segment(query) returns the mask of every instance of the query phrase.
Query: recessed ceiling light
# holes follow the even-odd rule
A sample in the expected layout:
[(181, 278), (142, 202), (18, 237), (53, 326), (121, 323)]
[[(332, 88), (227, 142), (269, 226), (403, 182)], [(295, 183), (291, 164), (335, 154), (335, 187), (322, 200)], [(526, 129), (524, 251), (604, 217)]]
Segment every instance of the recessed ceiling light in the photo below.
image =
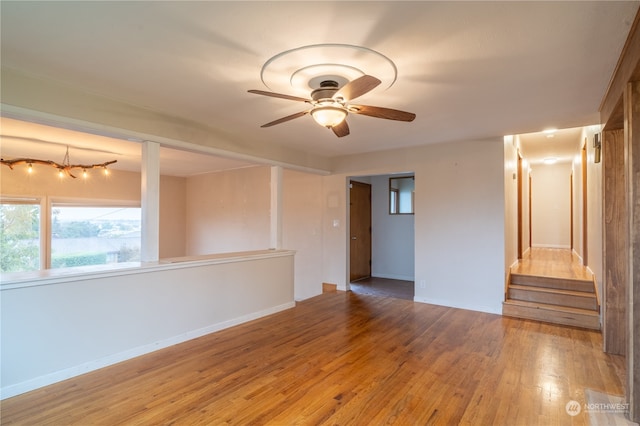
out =
[(547, 129), (543, 131), (543, 133), (548, 134), (552, 134), (558, 131), (556, 130), (558, 129), (552, 128), (548, 129)]
[(543, 160), (544, 164), (550, 165), (553, 164), (554, 164), (559, 160), (555, 157), (548, 157)]

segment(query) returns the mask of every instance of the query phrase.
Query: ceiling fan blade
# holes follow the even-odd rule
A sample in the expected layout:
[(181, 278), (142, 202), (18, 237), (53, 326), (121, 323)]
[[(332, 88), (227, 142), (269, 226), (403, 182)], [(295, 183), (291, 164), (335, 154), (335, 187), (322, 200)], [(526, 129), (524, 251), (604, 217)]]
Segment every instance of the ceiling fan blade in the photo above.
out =
[(348, 83), (340, 89), (332, 98), (342, 97), (346, 101), (352, 100), (365, 94), (381, 84), (381, 80), (369, 75), (364, 75)]
[(350, 131), (349, 132), (349, 127), (346, 120), (343, 120), (341, 123), (335, 126), (331, 127), (331, 128), (337, 137), (343, 137), (349, 135)]
[(265, 91), (259, 90), (248, 90), (249, 93), (257, 94), (267, 96), (302, 102), (309, 102), (312, 100), (308, 99), (294, 96), (283, 94)]
[(263, 128), (270, 127), (288, 121), (301, 117), (309, 113), (309, 111), (302, 111), (273, 121), (268, 123), (261, 126)]
[(414, 120), (416, 116), (414, 113), (407, 112), (393, 109), (373, 106), (359, 105), (349, 105), (349, 112), (379, 118), (401, 121), (410, 122)]

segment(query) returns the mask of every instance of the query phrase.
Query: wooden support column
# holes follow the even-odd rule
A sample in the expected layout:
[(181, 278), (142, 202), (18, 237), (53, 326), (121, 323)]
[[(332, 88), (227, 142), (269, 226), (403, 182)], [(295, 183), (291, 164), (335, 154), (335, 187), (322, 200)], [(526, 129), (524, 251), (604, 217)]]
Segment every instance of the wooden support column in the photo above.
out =
[(624, 160), (624, 129), (603, 131), (602, 151), (603, 201), (603, 302), (603, 333), (604, 351), (623, 356), (626, 352), (627, 318), (626, 314), (627, 294), (628, 290), (627, 279), (628, 260), (627, 251), (628, 242), (627, 213), (626, 208), (627, 204)]
[(157, 261), (159, 258), (159, 208), (160, 164), (159, 160), (160, 156), (160, 144), (155, 142), (145, 141), (142, 145), (141, 184), (142, 229), (141, 256), (141, 261), (146, 262)]
[(627, 175), (626, 180), (627, 184), (628, 208), (628, 280), (629, 284), (628, 295), (628, 324), (629, 330), (627, 348), (627, 395), (630, 405), (630, 419), (635, 422), (640, 422), (640, 80), (628, 83), (624, 94), (625, 158)]
[[(623, 278), (626, 283), (624, 302), (626, 313), (625, 337), (626, 341), (625, 353), (627, 365), (625, 398), (629, 404), (629, 418), (633, 421), (640, 423), (640, 10), (636, 15), (600, 109), (600, 118), (605, 130), (605, 140), (610, 130), (623, 129), (623, 139), (624, 159), (621, 166), (625, 181), (625, 207), (624, 228), (625, 248), (618, 254), (626, 263)], [(604, 279), (608, 280), (609, 269), (606, 265), (608, 261), (614, 261), (607, 245), (604, 254), (605, 262)], [(609, 351), (607, 345), (608, 337), (619, 342), (612, 334), (616, 331), (605, 323), (605, 351)], [(603, 167), (604, 184), (610, 179), (617, 179), (608, 175), (617, 171)], [(603, 247), (608, 243), (606, 218), (603, 222)], [(605, 298), (620, 299), (620, 294), (606, 294), (610, 290), (605, 284)], [(608, 189), (605, 185), (603, 199), (606, 200)], [(603, 218), (607, 213), (606, 203), (603, 207)], [(603, 150), (607, 148), (603, 140)]]

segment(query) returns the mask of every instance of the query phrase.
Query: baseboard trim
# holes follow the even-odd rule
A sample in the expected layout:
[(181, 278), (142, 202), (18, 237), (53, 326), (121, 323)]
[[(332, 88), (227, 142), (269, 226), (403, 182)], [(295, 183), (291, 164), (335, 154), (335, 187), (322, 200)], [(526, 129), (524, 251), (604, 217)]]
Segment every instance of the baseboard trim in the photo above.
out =
[(372, 277), (378, 278), (391, 279), (407, 281), (415, 281), (415, 279), (413, 276), (409, 276), (392, 274), (386, 274), (372, 273)]
[(287, 303), (272, 307), (256, 312), (194, 330), (156, 342), (138, 347), (52, 373), (48, 374), (19, 383), (0, 388), (0, 400), (8, 398), (96, 370), (171, 346), (215, 332), (288, 309), (295, 307), (295, 302), (287, 302)]
[(501, 308), (496, 309), (485, 306), (469, 306), (458, 304), (454, 304), (444, 301), (433, 299), (416, 296), (414, 296), (414, 302), (423, 303), (454, 308), (486, 313), (492, 314), (501, 315)]
[(543, 248), (562, 249), (571, 249), (571, 246), (569, 245), (563, 245), (543, 244), (532, 244), (532, 247), (535, 248)]
[(585, 266), (584, 263), (584, 261), (581, 255), (573, 248), (572, 251), (572, 255), (576, 257), (581, 265)]

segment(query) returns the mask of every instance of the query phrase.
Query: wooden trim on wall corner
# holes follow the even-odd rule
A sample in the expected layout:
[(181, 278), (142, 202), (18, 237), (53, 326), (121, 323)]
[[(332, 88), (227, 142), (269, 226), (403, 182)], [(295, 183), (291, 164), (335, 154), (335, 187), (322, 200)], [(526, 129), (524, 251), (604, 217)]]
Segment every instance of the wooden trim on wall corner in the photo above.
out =
[(337, 292), (337, 284), (327, 283), (322, 282), (322, 292), (325, 293), (333, 292)]
[(627, 83), (630, 81), (640, 80), (640, 9), (636, 14), (628, 36), (600, 106), (600, 123), (604, 125), (604, 130), (611, 130), (623, 127), (624, 119), (623, 100), (623, 96)]

